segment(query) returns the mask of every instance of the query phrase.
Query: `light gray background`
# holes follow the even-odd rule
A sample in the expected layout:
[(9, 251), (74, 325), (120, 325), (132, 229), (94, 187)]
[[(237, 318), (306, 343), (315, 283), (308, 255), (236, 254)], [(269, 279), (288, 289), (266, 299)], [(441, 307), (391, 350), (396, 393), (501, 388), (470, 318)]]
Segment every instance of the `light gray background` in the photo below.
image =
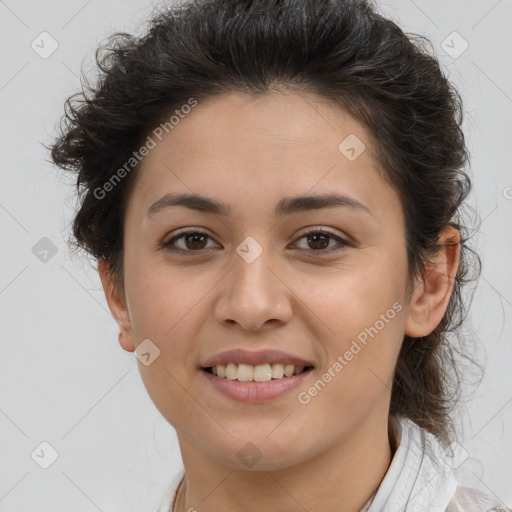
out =
[[(99, 0), (0, 0), (1, 67), (0, 72), (0, 139), (2, 146), (0, 169), (0, 230), (1, 234), (0, 295), (0, 512), (43, 511), (152, 511), (182, 463), (175, 434), (150, 401), (139, 375), (135, 356), (122, 350), (117, 341), (117, 330), (104, 299), (99, 279), (86, 259), (71, 258), (66, 244), (74, 202), (73, 189), (50, 164), (42, 142), (50, 142), (67, 96), (78, 90), (80, 69), (90, 72), (93, 54), (99, 42), (114, 31), (142, 32), (144, 21), (156, 3), (151, 1)], [(481, 251), (484, 267), (472, 307), (468, 336), (478, 337), (474, 355), (486, 365), (484, 378), (461, 413), (464, 426), (462, 446), (472, 456), (461, 466), (464, 482), (496, 495), (512, 505), (512, 388), (511, 384), (512, 336), (512, 174), (510, 164), (510, 138), (512, 134), (511, 0), (399, 0), (380, 2), (381, 10), (406, 30), (431, 37), (441, 62), (463, 95), (466, 114), (465, 128), (472, 156), (472, 171), (475, 188), (470, 201), (478, 209), (483, 225), (473, 244)], [(45, 440), (58, 452), (58, 459), (47, 469), (42, 469), (30, 455)], [(30, 47), (45, 30), (58, 42), (58, 49), (45, 60)], [(31, 250), (45, 236), (56, 246), (58, 252), (44, 263)], [(458, 54), (465, 43), (451, 32), (458, 31), (470, 47), (455, 59), (443, 50), (443, 40)]]

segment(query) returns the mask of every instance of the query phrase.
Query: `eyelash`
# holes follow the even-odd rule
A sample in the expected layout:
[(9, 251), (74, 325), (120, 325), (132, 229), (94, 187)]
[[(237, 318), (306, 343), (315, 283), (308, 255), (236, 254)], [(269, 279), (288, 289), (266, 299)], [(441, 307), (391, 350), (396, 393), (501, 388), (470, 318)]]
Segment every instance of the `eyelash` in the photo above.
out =
[[(338, 236), (324, 229), (314, 229), (298, 237), (298, 241), (311, 235), (320, 234), (326, 235), (332, 239), (336, 240), (339, 244), (339, 248), (323, 249), (314, 250), (312, 249), (300, 249), (300, 250), (309, 252), (316, 256), (320, 256), (337, 252), (351, 246), (349, 242)], [(175, 253), (187, 254), (196, 253), (203, 253), (209, 249), (189, 250), (171, 248), (171, 246), (174, 242), (187, 236), (188, 235), (196, 234), (203, 235), (211, 239), (211, 238), (207, 233), (197, 230), (187, 230), (189, 231), (184, 231), (167, 241), (161, 244), (162, 249)]]

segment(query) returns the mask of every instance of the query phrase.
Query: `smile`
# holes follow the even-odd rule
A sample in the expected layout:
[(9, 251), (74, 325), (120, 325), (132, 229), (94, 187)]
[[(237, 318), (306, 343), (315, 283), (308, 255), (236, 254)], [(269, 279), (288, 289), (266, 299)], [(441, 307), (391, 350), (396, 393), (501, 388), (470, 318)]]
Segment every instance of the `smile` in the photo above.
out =
[[(230, 363), (226, 365), (218, 365), (214, 367), (202, 368), (200, 374), (214, 390), (224, 396), (236, 401), (248, 404), (256, 404), (270, 401), (285, 395), (289, 391), (301, 385), (309, 377), (313, 370), (313, 366), (303, 367), (296, 367), (292, 365), (272, 364), (250, 365)], [(213, 369), (222, 374), (224, 368), (225, 376), (214, 375)], [(242, 378), (249, 379), (245, 381), (237, 379), (240, 371)], [(268, 378), (274, 369), (276, 377)], [(254, 380), (261, 377), (266, 379), (262, 381)]]

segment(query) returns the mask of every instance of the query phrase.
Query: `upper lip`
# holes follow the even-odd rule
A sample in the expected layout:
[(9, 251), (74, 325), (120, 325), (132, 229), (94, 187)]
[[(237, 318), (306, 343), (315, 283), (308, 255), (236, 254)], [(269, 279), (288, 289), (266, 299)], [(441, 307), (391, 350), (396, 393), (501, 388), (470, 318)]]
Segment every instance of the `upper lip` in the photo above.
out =
[(277, 350), (271, 349), (252, 351), (241, 349), (232, 349), (215, 355), (207, 359), (202, 365), (203, 369), (215, 366), (219, 364), (238, 363), (253, 365), (265, 364), (266, 363), (272, 364), (277, 363), (287, 364), (297, 366), (313, 366), (312, 363), (292, 354)]

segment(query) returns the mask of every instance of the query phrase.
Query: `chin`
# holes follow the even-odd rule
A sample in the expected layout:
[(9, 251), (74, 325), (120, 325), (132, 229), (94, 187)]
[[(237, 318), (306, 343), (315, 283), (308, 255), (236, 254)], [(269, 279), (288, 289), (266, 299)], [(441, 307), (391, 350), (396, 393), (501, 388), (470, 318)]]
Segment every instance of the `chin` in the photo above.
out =
[[(315, 451), (311, 434), (302, 436), (284, 429), (279, 434), (274, 421), (272, 428), (267, 428), (267, 421), (264, 428), (258, 429), (242, 429), (237, 435), (228, 428), (234, 437), (226, 436), (222, 439), (210, 439), (210, 455), (222, 461), (233, 470), (264, 471), (273, 471), (282, 470), (301, 463), (314, 456)], [(203, 447), (206, 439), (201, 436)]]

